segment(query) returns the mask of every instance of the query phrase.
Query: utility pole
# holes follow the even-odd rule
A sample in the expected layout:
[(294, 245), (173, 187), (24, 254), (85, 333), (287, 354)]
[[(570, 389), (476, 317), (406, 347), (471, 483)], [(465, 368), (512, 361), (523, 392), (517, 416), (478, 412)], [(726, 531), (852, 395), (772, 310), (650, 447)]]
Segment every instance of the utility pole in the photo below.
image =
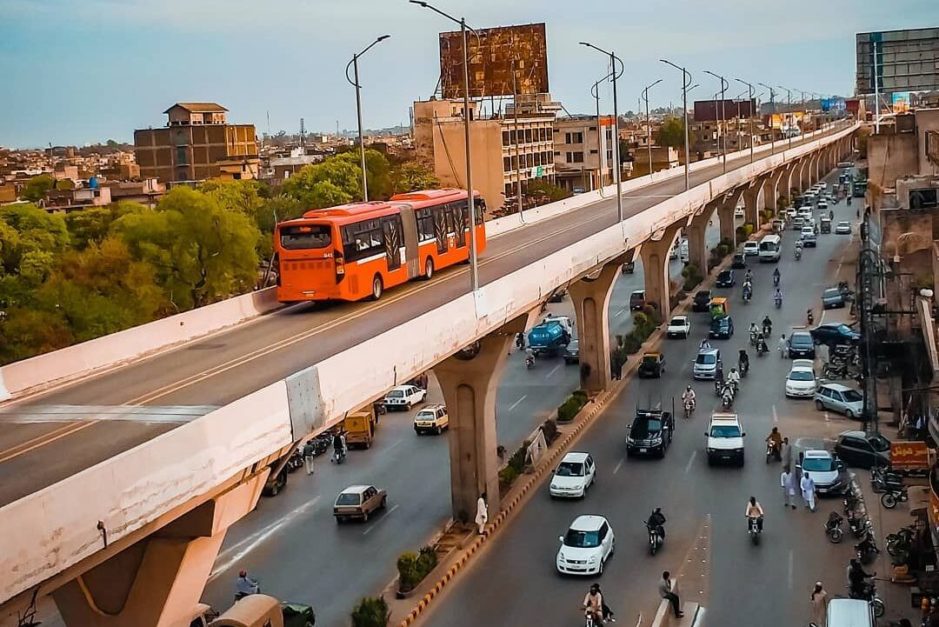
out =
[(651, 125), (649, 109), (649, 104), (648, 91), (663, 80), (659, 79), (654, 82), (643, 89), (642, 95), (642, 99), (645, 103), (645, 107), (647, 127), (647, 137), (648, 157), (649, 175), (651, 176), (653, 171), (652, 152), (652, 147), (651, 143), (652, 139), (651, 132)]
[(684, 170), (685, 180), (685, 189), (687, 192), (690, 188), (690, 159), (689, 136), (687, 97), (692, 78), (690, 73), (684, 68), (664, 59), (660, 59), (660, 61), (677, 69), (683, 73), (683, 85), (682, 89), (683, 105), (684, 132), (685, 148), (685, 166)]
[(524, 220), (523, 208), (522, 179), (520, 163), (519, 121), (518, 116), (518, 93), (515, 60), (514, 58), (512, 63), (513, 83), (513, 103), (514, 123), (516, 172), (518, 212), (521, 220)]
[(769, 90), (771, 102), (771, 119), (770, 123), (771, 139), (771, 153), (775, 155), (775, 133), (773, 125), (773, 121), (775, 120), (776, 111), (775, 96), (776, 93), (773, 87), (759, 81), (758, 85), (765, 87)]
[[(358, 130), (358, 137), (360, 153), (360, 163), (362, 180), (363, 202), (368, 202), (367, 176), (361, 101), (361, 86), (359, 82), (358, 59), (370, 50), (372, 47), (390, 37), (390, 35), (384, 35), (379, 37), (363, 50), (355, 55), (346, 67), (346, 79), (355, 87)], [(351, 65), (354, 71), (354, 78), (349, 78), (349, 71)]]
[[(618, 222), (622, 222), (624, 217), (622, 201), (621, 160), (619, 149), (618, 122), (617, 79), (624, 71), (624, 66), (621, 60), (612, 51), (608, 52), (587, 42), (580, 42), (580, 44), (593, 49), (609, 57), (611, 66), (611, 76), (613, 91), (613, 140), (614, 144), (613, 148), (617, 201), (617, 210)], [(619, 62), (621, 69), (617, 73), (617, 62)]]
[[(750, 158), (750, 162), (753, 163), (754, 157), (753, 121), (755, 104), (753, 96), (754, 90), (754, 86), (749, 82), (736, 78), (735, 80), (748, 86), (749, 125), (749, 130)], [(739, 118), (739, 107), (738, 109), (738, 120)]]

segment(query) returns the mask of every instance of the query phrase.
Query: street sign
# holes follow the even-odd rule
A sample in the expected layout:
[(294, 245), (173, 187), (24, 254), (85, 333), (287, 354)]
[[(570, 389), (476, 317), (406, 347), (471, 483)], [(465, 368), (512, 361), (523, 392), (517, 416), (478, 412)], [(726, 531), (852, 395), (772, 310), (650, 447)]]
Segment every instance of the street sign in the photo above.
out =
[(544, 166), (535, 166), (531, 168), (530, 174), (530, 178), (539, 178), (543, 177), (545, 173)]

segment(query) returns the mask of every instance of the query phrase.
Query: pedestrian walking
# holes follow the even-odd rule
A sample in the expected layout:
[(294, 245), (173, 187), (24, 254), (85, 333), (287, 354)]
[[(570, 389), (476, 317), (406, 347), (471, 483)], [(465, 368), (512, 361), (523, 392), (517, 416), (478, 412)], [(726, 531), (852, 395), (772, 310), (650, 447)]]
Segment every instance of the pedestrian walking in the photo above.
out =
[(825, 591), (821, 582), (816, 582), (810, 597), (810, 601), (812, 608), (812, 623), (818, 627), (825, 627), (828, 599), (828, 593)]
[(314, 472), (314, 464), (315, 448), (312, 439), (309, 439), (305, 444), (302, 450), (302, 455), (307, 475), (312, 475)]
[(486, 500), (486, 493), (484, 493), (478, 498), (477, 505), (477, 510), (475, 520), (475, 522), (478, 528), (478, 534), (482, 536), (485, 532), (485, 526), (488, 521), (488, 508)]
[(679, 596), (673, 591), (669, 572), (665, 571), (662, 575), (662, 578), (659, 583), (659, 593), (662, 598), (668, 600), (676, 618), (683, 618), (683, 613), (680, 608), (681, 605)]
[(785, 334), (782, 334), (778, 343), (778, 347), (779, 353), (781, 358), (785, 358), (787, 351), (788, 353), (788, 348), (789, 344), (786, 338)]
[(800, 484), (803, 499), (805, 502), (806, 508), (813, 512), (815, 511), (815, 486), (814, 481), (808, 472), (804, 472)]
[(788, 467), (784, 467), (783, 471), (780, 476), (780, 483), (784, 497), (784, 507), (791, 507), (792, 509), (796, 509), (795, 501), (797, 492), (795, 475), (790, 471)]
[(791, 448), (788, 437), (784, 437), (781, 446), (780, 452), (780, 456), (783, 467), (787, 471), (791, 469)]

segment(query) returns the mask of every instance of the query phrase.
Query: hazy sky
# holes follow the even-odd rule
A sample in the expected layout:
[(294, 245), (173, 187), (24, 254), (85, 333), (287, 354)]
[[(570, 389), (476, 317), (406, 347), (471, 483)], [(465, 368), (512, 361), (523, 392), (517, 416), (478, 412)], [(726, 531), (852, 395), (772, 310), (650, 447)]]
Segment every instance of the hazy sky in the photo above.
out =
[[(407, 122), (410, 102), (431, 95), (439, 72), (436, 32), (452, 28), (442, 17), (401, 0), (0, 0), (0, 145), (13, 147), (87, 143), (104, 139), (132, 140), (133, 129), (164, 125), (162, 111), (176, 101), (216, 101), (229, 108), (232, 122), (252, 122), (264, 133), (270, 112), (270, 129), (296, 131), (303, 116), (307, 129), (355, 128), (354, 92), (344, 79), (344, 67), (353, 54), (383, 33), (393, 35), (361, 61), (365, 123), (370, 129)], [(484, 27), (543, 21), (547, 23), (551, 92), (573, 113), (593, 110), (588, 86), (605, 73), (604, 57), (577, 44), (582, 39), (616, 51), (626, 62), (626, 73), (619, 87), (621, 110), (635, 109), (641, 87), (659, 78), (666, 79), (652, 91), (652, 106), (680, 102), (680, 73), (658, 62), (662, 56), (687, 65), (701, 85), (692, 95), (707, 98), (720, 88), (717, 80), (701, 72), (705, 68), (726, 76), (825, 93), (851, 94), (855, 72), (854, 33), (863, 31), (939, 26), (939, 0), (575, 0), (438, 0), (438, 7), (457, 16), (464, 12), (471, 26)], [(730, 88), (730, 97), (746, 88), (737, 83)]]

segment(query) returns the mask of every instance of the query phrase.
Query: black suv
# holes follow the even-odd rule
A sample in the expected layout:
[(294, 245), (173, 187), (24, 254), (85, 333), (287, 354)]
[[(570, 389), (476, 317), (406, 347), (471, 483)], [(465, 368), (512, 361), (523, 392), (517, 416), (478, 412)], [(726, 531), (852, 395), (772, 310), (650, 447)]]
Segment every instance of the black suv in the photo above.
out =
[(735, 272), (731, 269), (725, 269), (718, 274), (716, 281), (716, 287), (729, 288), (734, 286), (735, 282)]
[(709, 311), (709, 305), (711, 298), (711, 291), (708, 289), (703, 289), (696, 292), (693, 298), (692, 307), (692, 311), (697, 312), (705, 312)]
[(671, 442), (674, 430), (674, 418), (670, 412), (643, 410), (637, 410), (634, 421), (629, 427), (627, 433), (627, 455), (639, 454), (644, 455), (649, 454), (664, 458), (666, 450)]

